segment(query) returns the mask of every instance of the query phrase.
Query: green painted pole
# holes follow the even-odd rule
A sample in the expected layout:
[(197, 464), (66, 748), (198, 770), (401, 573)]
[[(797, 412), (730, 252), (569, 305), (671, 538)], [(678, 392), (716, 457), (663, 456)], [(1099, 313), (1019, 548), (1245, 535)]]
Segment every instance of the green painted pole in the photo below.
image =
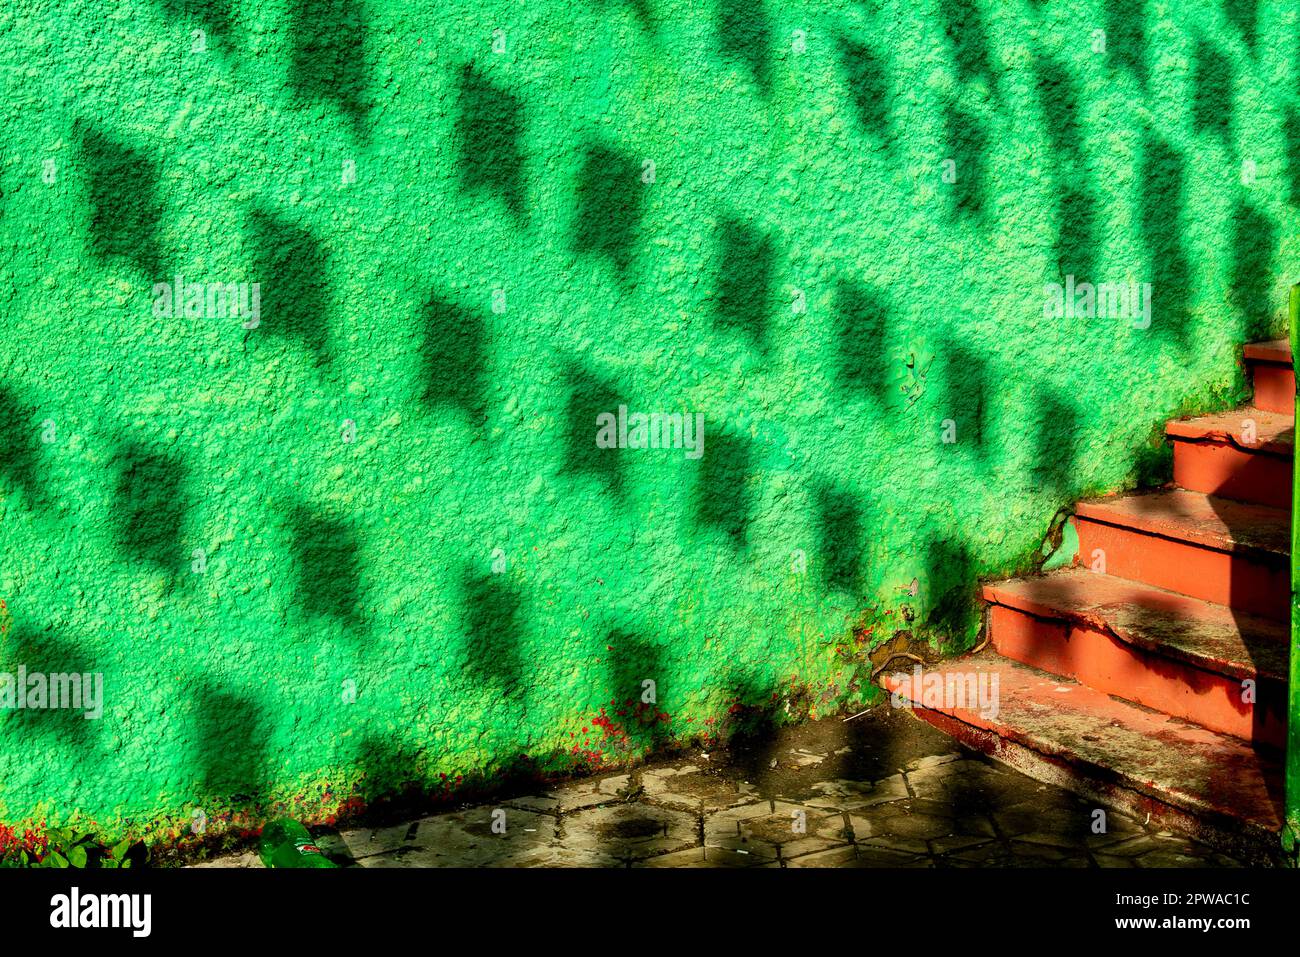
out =
[[(1291, 564), (1291, 618), (1287, 747), (1286, 758), (1285, 807), (1286, 821), (1283, 836), (1285, 850), (1294, 857), (1300, 844), (1300, 590), (1300, 524), (1294, 517), (1300, 514), (1300, 484), (1293, 478), (1292, 501)], [(1296, 357), (1300, 352), (1300, 284), (1291, 286), (1289, 300), (1289, 332), (1293, 369)]]

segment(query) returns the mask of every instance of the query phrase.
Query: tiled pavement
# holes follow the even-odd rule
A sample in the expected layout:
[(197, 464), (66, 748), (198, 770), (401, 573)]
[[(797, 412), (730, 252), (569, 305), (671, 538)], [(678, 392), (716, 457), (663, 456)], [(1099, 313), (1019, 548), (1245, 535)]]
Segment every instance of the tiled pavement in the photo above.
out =
[[(341, 865), (368, 867), (1133, 867), (1238, 866), (1238, 861), (1190, 839), (1157, 830), (1119, 812), (1036, 781), (978, 755), (959, 751), (949, 739), (905, 715), (885, 708), (848, 723), (829, 719), (782, 731), (770, 741), (725, 754), (697, 752), (623, 772), (557, 784), (532, 793), (384, 826), (316, 832), (318, 845)], [(215, 859), (199, 866), (260, 867), (253, 851)]]

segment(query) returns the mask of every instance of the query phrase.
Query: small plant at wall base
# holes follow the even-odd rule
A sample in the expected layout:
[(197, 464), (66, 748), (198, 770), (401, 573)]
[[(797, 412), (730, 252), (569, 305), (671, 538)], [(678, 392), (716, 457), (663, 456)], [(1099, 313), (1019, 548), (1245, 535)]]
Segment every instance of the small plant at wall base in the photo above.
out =
[(0, 867), (13, 868), (34, 868), (117, 869), (130, 868), (139, 858), (140, 854), (132, 854), (132, 843), (129, 838), (110, 846), (93, 832), (81, 832), (71, 828), (47, 829), (39, 842), (24, 840), (21, 844), (13, 843), (0, 861)]

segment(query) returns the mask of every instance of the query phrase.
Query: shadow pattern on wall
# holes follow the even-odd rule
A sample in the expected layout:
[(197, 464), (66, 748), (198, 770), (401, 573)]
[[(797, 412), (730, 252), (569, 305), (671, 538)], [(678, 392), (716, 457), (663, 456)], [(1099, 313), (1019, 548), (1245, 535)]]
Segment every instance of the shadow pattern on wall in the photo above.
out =
[(117, 539), (123, 554), (133, 561), (146, 564), (173, 577), (180, 571), (188, 555), (184, 539), (189, 479), (185, 464), (178, 458), (130, 439), (120, 442), (114, 461), (116, 476), (116, 494), (114, 512), (117, 522)]
[(582, 254), (602, 256), (613, 266), (619, 279), (626, 285), (631, 285), (633, 268), (639, 244), (644, 202), (640, 166), (631, 156), (602, 144), (589, 144), (578, 174), (571, 234), (574, 251)]
[(487, 416), (488, 360), (488, 332), (484, 315), (443, 298), (436, 291), (426, 300), (421, 313), (422, 332), (419, 349), (423, 382), (422, 402), (431, 409), (449, 407), (464, 413), (476, 427), (481, 426)]
[(612, 383), (581, 363), (570, 362), (562, 379), (568, 398), (564, 416), (565, 453), (561, 474), (594, 478), (606, 492), (620, 498), (625, 495), (626, 477), (623, 459), (618, 450), (601, 448), (596, 445), (597, 417), (604, 412), (617, 415), (619, 404), (627, 404), (627, 399)]
[(772, 240), (753, 226), (737, 217), (724, 216), (720, 222), (718, 236), (719, 255), (716, 279), (716, 322), (721, 329), (738, 333), (762, 356), (768, 352), (771, 320), (776, 310), (775, 296), (776, 252)]
[(308, 618), (324, 618), (336, 622), (353, 634), (364, 631), (368, 620), (363, 605), (363, 573), (360, 538), (351, 520), (335, 516), (315, 507), (299, 504), (290, 512), (289, 521), (295, 567), (298, 575), (297, 598), (302, 611)]
[(298, 95), (310, 100), (331, 102), (348, 120), (358, 143), (365, 144), (369, 135), (367, 124), (368, 105), (366, 99), (369, 83), (366, 49), (369, 32), (369, 19), (363, 4), (355, 0), (289, 0), (289, 31), (292, 43), (289, 79), (291, 87)]
[(250, 239), (256, 251), (256, 275), (264, 278), (260, 323), (257, 334), (286, 340), (309, 351), (317, 367), (328, 366), (334, 357), (329, 335), (332, 309), (328, 285), (330, 272), (325, 249), (319, 240), (308, 230), (283, 218), (276, 213), (259, 210), (253, 213), (250, 222)]
[(717, 15), (718, 48), (723, 58), (742, 67), (747, 73), (762, 96), (770, 96), (772, 88), (772, 27), (765, 0), (718, 0)]
[(466, 64), (461, 71), (458, 83), (457, 112), (455, 136), (458, 146), (458, 164), (463, 188), (470, 193), (484, 192), (500, 200), (517, 224), (524, 225), (527, 219), (524, 143), (525, 131), (524, 107), (522, 101), (507, 91), (496, 86), (472, 64)]
[(273, 722), (262, 706), (249, 694), (224, 688), (214, 683), (205, 683), (195, 692), (196, 732), (191, 739), (196, 742), (201, 795), (229, 801), (233, 808), (246, 811), (255, 807), (266, 792), (269, 756), (264, 742), (270, 739)]
[(152, 282), (162, 280), (167, 271), (160, 236), (163, 205), (158, 195), (159, 167), (137, 150), (92, 127), (82, 125), (78, 135), (79, 158), (85, 169), (90, 213), (89, 233), (91, 251), (102, 264), (112, 267), (117, 258), (125, 259)]
[(520, 651), (520, 643), (527, 629), (523, 595), (519, 588), (504, 575), (482, 575), (467, 569), (462, 574), (461, 582), (465, 615), (465, 669), (470, 681), (480, 687), (488, 687), (501, 696), (517, 703), (523, 702), (524, 659)]
[(50, 503), (45, 488), (45, 470), (42, 464), (42, 447), (36, 409), (24, 402), (13, 389), (0, 385), (0, 443), (5, 451), (0, 456), (0, 481), (19, 492), (26, 507), (35, 510), (47, 508)]

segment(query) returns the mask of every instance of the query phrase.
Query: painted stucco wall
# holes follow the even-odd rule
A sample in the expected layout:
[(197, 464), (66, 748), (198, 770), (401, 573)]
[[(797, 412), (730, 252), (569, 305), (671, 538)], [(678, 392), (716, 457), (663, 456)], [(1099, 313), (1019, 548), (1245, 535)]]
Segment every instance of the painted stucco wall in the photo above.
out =
[[(1167, 416), (1240, 399), (1239, 344), (1281, 332), (1282, 292), (1299, 252), (1300, 120), (1296, 3), (949, 1), (864, 4), (745, 0), (283, 0), (256, 4), (239, 0), (8, 0), (0, 13), (3, 95), (0, 132), (0, 594), (11, 613), (0, 670), (103, 673), (103, 718), (29, 709), (0, 712), (0, 822), (90, 819), (107, 828), (181, 832), (200, 808), (212, 828), (251, 822), (277, 801), (315, 819), (413, 782), (449, 789), (533, 763), (545, 770), (618, 759), (667, 738), (719, 733), (742, 705), (801, 715), (863, 700), (866, 650), (902, 628), (955, 649), (969, 641), (975, 578), (1027, 567), (1060, 506), (1161, 472), (1159, 426)], [(703, 414), (705, 453), (596, 447), (596, 415), (618, 408)], [(1044, 285), (1077, 281), (1153, 283), (1151, 327), (1122, 318), (1045, 318)], [(190, 283), (260, 282), (260, 325), (232, 317), (156, 317), (153, 285), (180, 274)]]

